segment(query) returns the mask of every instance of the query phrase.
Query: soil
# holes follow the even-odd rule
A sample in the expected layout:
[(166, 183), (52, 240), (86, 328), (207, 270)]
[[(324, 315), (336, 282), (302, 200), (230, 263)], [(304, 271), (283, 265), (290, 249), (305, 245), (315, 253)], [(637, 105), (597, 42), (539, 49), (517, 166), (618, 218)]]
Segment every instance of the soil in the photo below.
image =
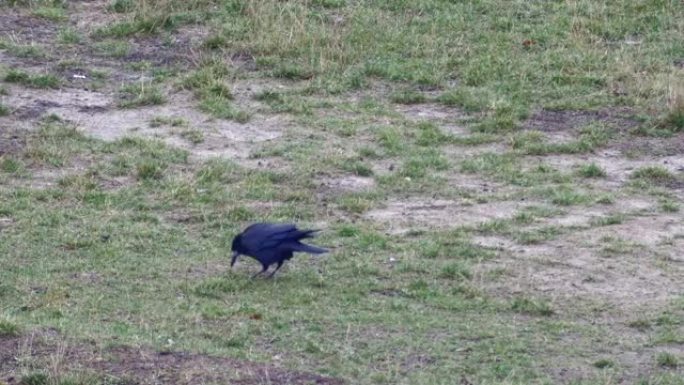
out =
[[(197, 102), (191, 92), (168, 88), (166, 104), (132, 109), (118, 109), (118, 85), (148, 80), (142, 72), (131, 69), (131, 64), (145, 60), (152, 66), (164, 66), (182, 71), (200, 60), (196, 51), (207, 31), (187, 26), (173, 36), (173, 50), (160, 37), (130, 38), (130, 53), (115, 60), (93, 50), (91, 43), (65, 47), (55, 45), (59, 26), (15, 8), (4, 9), (0, 17), (0, 36), (11, 35), (15, 43), (44, 45), (47, 57), (16, 57), (0, 51), (2, 65), (39, 73), (53, 73), (65, 84), (58, 90), (41, 90), (7, 85), (8, 95), (0, 95), (0, 101), (11, 108), (11, 114), (0, 118), (0, 155), (18, 153), (25, 146), (23, 131), (34, 129), (44, 115), (55, 114), (70, 122), (87, 135), (110, 141), (129, 135), (153, 137), (189, 151), (192, 162), (215, 156), (228, 158), (250, 168), (287, 169), (287, 162), (280, 158), (253, 159), (249, 156), (262, 144), (280, 137), (295, 124), (284, 115), (266, 115), (252, 97), (262, 89), (282, 87), (276, 80), (239, 80), (233, 85), (237, 107), (256, 112), (247, 124), (213, 118), (197, 109)], [(555, 217), (540, 219), (535, 225), (574, 229), (541, 244), (521, 244), (502, 236), (477, 236), (474, 242), (497, 250), (497, 257), (478, 266), (481, 277), (494, 270), (505, 270), (504, 278), (479, 280), (480, 288), (503, 298), (525, 293), (551, 298), (556, 303), (592, 298), (628, 317), (632, 312), (654, 310), (684, 293), (684, 215), (681, 211), (664, 215), (657, 212), (657, 197), (636, 195), (622, 196), (612, 205), (570, 208)], [(264, 364), (186, 352), (159, 352), (143, 347), (102, 348), (90, 343), (66, 341), (55, 332), (45, 331), (22, 336), (0, 337), (0, 379), (9, 385), (18, 384), (26, 359), (71, 370), (93, 371), (133, 383), (196, 384), (218, 382), (237, 384), (343, 384), (341, 380)], [(661, 165), (680, 177), (684, 171), (684, 132), (665, 139), (630, 136), (628, 132), (638, 125), (630, 109), (605, 109), (596, 111), (538, 110), (523, 125), (524, 129), (541, 131), (552, 140), (573, 139), (579, 129), (593, 122), (604, 122), (620, 134), (605, 147), (586, 155), (527, 156), (529, 163), (544, 162), (559, 170), (571, 172), (580, 164), (597, 163), (608, 175), (591, 183), (598, 191), (610, 192), (629, 184), (630, 174), (639, 167)], [(459, 226), (475, 226), (488, 220), (509, 218), (533, 202), (507, 198), (479, 203), (468, 200), (413, 197), (392, 199), (362, 215), (392, 235), (420, 230), (447, 229)], [(469, 135), (461, 124), (465, 115), (456, 109), (428, 103), (395, 107), (397, 114), (411, 121), (433, 121), (452, 135)], [(117, 16), (105, 10), (108, 2), (74, 1), (70, 24), (83, 33), (109, 23)], [(331, 195), (372, 190), (375, 186), (373, 178), (345, 175), (326, 175), (318, 180), (322, 195)], [(449, 185), (475, 193), (510, 195), (512, 188), (479, 176), (454, 174), (449, 176)], [(478, 146), (444, 146), (445, 154), (452, 162), (486, 152), (506, 151), (506, 144), (497, 143)], [(26, 182), (33, 187), (49, 186), (63, 176), (83, 171), (79, 163), (60, 170), (31, 170), (33, 177)], [(200, 131), (204, 138), (199, 144), (187, 141), (178, 127), (150, 125), (153, 118), (187, 120), (189, 129)], [(624, 211), (634, 214), (618, 224), (589, 228), (593, 220)], [(644, 374), (642, 352), (622, 352), (620, 362)], [(402, 162), (387, 158), (371, 164), (375, 175), (391, 174)], [(249, 52), (239, 52), (226, 59), (236, 66), (248, 69), (255, 65)], [(547, 368), (556, 378), (578, 380), (584, 373)], [(415, 355), (404, 366), (415, 368), (431, 363), (431, 356)], [(77, 65), (60, 68), (54, 51), (60, 49), (60, 56), (76, 58)], [(681, 201), (684, 197), (684, 184), (663, 186)], [(93, 69), (107, 73), (107, 80), (102, 86), (94, 86)], [(179, 222), (193, 222), (193, 214), (181, 213), (166, 219)], [(616, 255), (606, 248), (618, 240), (627, 245)], [(103, 181), (113, 188), (130, 183), (127, 179)], [(86, 272), (74, 279), (97, 282), (99, 278)], [(0, 217), (0, 231), (12, 225), (11, 219)], [(681, 355), (681, 346), (671, 348)], [(333, 112), (343, 117), (344, 111)]]
[(96, 374), (125, 384), (167, 384), (188, 385), (212, 383), (226, 383), (246, 385), (255, 384), (265, 384), (340, 385), (345, 383), (339, 379), (301, 372), (296, 372), (270, 365), (246, 361), (178, 351), (155, 351), (148, 348), (120, 346), (103, 348), (94, 343), (82, 343), (67, 341), (52, 329), (27, 335), (8, 337), (0, 337), (0, 379), (9, 385), (20, 384), (22, 375), (27, 367), (49, 367), (52, 375)]

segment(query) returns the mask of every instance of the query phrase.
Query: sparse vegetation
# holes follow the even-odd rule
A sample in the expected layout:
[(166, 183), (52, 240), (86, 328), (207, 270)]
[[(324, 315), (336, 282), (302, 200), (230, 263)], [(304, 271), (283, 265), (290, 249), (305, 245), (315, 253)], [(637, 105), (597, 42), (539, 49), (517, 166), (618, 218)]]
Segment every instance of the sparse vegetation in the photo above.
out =
[(601, 167), (594, 163), (583, 165), (578, 169), (578, 174), (586, 178), (600, 178), (606, 176), (606, 172)]
[(9, 83), (17, 83), (36, 88), (58, 88), (60, 85), (60, 80), (52, 74), (36, 75), (30, 74), (21, 70), (15, 69), (11, 69), (5, 74), (4, 80)]
[(527, 298), (517, 298), (512, 301), (511, 309), (517, 312), (534, 315), (543, 316), (548, 316), (553, 315), (553, 311), (549, 303), (545, 301), (541, 300), (535, 300)]
[[(598, 2), (260, 0), (256, 1), (115, 0), (83, 3), (58, 0), (0, 0), (1, 20), (12, 33), (0, 37), (0, 292), (0, 344), (23, 347), (1, 356), (0, 382), (53, 385), (144, 382), (190, 378), (195, 382), (237, 383), (466, 384), (639, 383), (681, 385), (682, 297), (680, 202), (682, 137), (681, 38), (684, 4), (676, 1)], [(230, 269), (231, 236), (254, 221), (295, 222), (324, 230), (314, 242), (334, 250), (324, 257), (297, 256), (272, 280), (247, 278), (256, 266), (247, 258)], [(111, 374), (105, 363), (115, 360), (124, 372), (133, 360), (120, 360), (112, 351), (145, 353), (129, 378)], [(60, 346), (88, 347), (65, 360)]]
[(656, 361), (657, 359), (657, 364), (662, 367), (675, 368), (679, 367), (679, 361), (675, 355), (671, 353), (666, 352), (662, 352), (657, 355)]
[(130, 84), (122, 87), (120, 100), (118, 105), (122, 108), (131, 108), (143, 106), (156, 105), (164, 104), (166, 102), (166, 98), (158, 87), (152, 84), (142, 82), (138, 84)]
[(677, 178), (667, 169), (661, 166), (648, 166), (637, 169), (629, 176), (637, 182), (659, 185), (666, 185), (677, 182)]

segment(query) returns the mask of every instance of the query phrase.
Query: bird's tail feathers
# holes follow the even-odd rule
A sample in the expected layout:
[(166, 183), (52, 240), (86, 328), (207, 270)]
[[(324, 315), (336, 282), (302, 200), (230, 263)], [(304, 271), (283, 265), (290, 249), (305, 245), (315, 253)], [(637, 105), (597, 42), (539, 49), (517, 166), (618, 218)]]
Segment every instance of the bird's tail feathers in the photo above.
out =
[(298, 243), (294, 243), (288, 244), (289, 248), (293, 251), (300, 252), (305, 252), (315, 254), (322, 254), (328, 252), (328, 250), (323, 248), (318, 247), (297, 242)]
[(313, 229), (311, 230), (305, 230), (301, 231), (301, 235), (300, 239), (305, 238), (311, 238), (315, 236), (319, 231), (322, 231), (319, 229)]

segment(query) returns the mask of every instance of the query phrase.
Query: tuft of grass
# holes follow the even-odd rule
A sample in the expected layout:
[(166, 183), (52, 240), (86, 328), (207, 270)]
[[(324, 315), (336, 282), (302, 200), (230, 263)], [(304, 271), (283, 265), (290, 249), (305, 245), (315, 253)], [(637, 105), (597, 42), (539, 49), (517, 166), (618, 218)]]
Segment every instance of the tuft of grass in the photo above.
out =
[(95, 53), (101, 56), (115, 58), (120, 58), (128, 56), (130, 53), (132, 48), (130, 44), (126, 41), (114, 40), (103, 40), (105, 41), (96, 42), (92, 45)]
[(601, 369), (611, 368), (615, 366), (615, 362), (612, 360), (604, 358), (605, 359), (600, 359), (594, 362), (593, 365), (595, 367)]
[(216, 61), (210, 61), (205, 63), (198, 69), (186, 77), (183, 81), (183, 86), (188, 89), (192, 90), (200, 102), (200, 109), (218, 118), (234, 120), (243, 123), (247, 122), (250, 117), (249, 113), (235, 108), (232, 104), (233, 97), (230, 89), (227, 83), (231, 73), (225, 65)]
[(59, 30), (58, 35), (58, 39), (61, 43), (66, 44), (79, 44), (81, 41), (81, 36), (79, 32), (74, 29), (70, 27), (64, 27)]
[(516, 312), (521, 313), (539, 316), (550, 316), (554, 314), (554, 312), (551, 306), (547, 301), (541, 300), (535, 300), (527, 298), (519, 297), (520, 298), (515, 298), (511, 304), (511, 309)]
[(590, 164), (581, 165), (577, 171), (577, 174), (585, 178), (602, 178), (607, 175), (604, 169), (594, 163), (590, 163)]
[(267, 103), (275, 113), (281, 113), (304, 114), (308, 114), (312, 111), (310, 105), (301, 99), (288, 94), (283, 93), (270, 90), (264, 90), (255, 95), (254, 99)]
[(225, 36), (219, 35), (214, 35), (207, 38), (206, 38), (202, 44), (203, 47), (208, 49), (215, 50), (222, 48), (228, 45), (228, 41)]
[(14, 174), (19, 173), (24, 167), (21, 161), (7, 156), (0, 156), (0, 170), (7, 173)]
[(20, 330), (19, 326), (15, 323), (7, 319), (0, 319), (0, 337), (8, 337), (15, 336), (19, 335), (20, 331)]
[(672, 213), (681, 211), (680, 210), (680, 204), (675, 201), (667, 199), (663, 199), (659, 201), (660, 209), (664, 212)]
[(426, 97), (421, 93), (413, 90), (407, 89), (403, 89), (405, 90), (396, 91), (390, 94), (389, 98), (391, 102), (399, 104), (418, 104), (426, 102)]
[(180, 136), (185, 139), (194, 144), (198, 144), (204, 142), (204, 139), (205, 140), (203, 131), (202, 131), (198, 129), (186, 129), (182, 131), (181, 130)]
[(148, 83), (142, 82), (138, 84), (128, 84), (121, 88), (120, 93), (120, 99), (118, 105), (121, 108), (132, 108), (151, 105), (160, 105), (165, 103), (166, 99), (158, 87)]
[(442, 171), (447, 170), (450, 166), (448, 161), (441, 152), (434, 148), (430, 148), (416, 153), (407, 158), (403, 164), (399, 172), (399, 176), (415, 179), (420, 179), (428, 176), (432, 176), (435, 171)]
[(64, 7), (58, 6), (40, 6), (32, 11), (33, 15), (53, 21), (57, 21), (56, 22), (65, 20), (67, 18), (66, 11)]
[(598, 218), (592, 220), (592, 225), (597, 226), (607, 226), (619, 224), (623, 222), (624, 220), (624, 215), (618, 214), (611, 214), (613, 215), (609, 215)]
[(558, 143), (548, 143), (543, 133), (536, 131), (526, 131), (514, 134), (511, 138), (511, 144), (512, 148), (523, 154), (530, 155), (544, 155), (556, 153), (571, 154), (586, 153), (606, 144), (612, 135), (612, 131), (601, 123), (593, 123), (580, 129), (578, 139), (566, 142)]
[(629, 327), (634, 328), (638, 330), (643, 331), (650, 329), (652, 325), (650, 321), (646, 319), (642, 318), (640, 318), (629, 322), (628, 325)]
[(350, 158), (343, 160), (340, 167), (345, 171), (352, 173), (359, 176), (368, 177), (373, 175), (373, 171), (372, 168), (361, 160), (354, 158)]
[(21, 377), (20, 381), (20, 385), (50, 385), (50, 380), (47, 374), (40, 372), (35, 372), (31, 373), (25, 375)]
[(586, 203), (590, 201), (590, 196), (577, 191), (569, 186), (558, 186), (548, 190), (552, 203), (563, 206), (577, 205)]
[(150, 160), (139, 163), (136, 167), (136, 175), (139, 180), (157, 180), (163, 178), (163, 172), (164, 168), (162, 164), (153, 160)]
[(173, 127), (188, 127), (188, 121), (182, 118), (176, 117), (177, 118), (158, 116), (151, 119), (149, 123), (150, 127), (158, 127), (166, 125)]
[(311, 79), (314, 75), (313, 71), (298, 63), (290, 62), (286, 62), (279, 65), (271, 72), (271, 76), (278, 78), (282, 78), (292, 80), (302, 80)]
[(486, 108), (489, 97), (483, 90), (466, 87), (459, 87), (443, 93), (437, 97), (437, 101), (448, 106), (454, 106), (459, 107), (468, 112), (476, 112), (484, 110)]
[(44, 46), (33, 43), (29, 44), (22, 44), (4, 43), (0, 40), (0, 48), (5, 48), (10, 54), (19, 58), (23, 58), (44, 59), (48, 56)]
[(660, 120), (658, 127), (660, 129), (667, 130), (668, 132), (677, 133), (684, 131), (684, 82), (675, 83), (672, 89), (672, 94), (668, 101), (668, 109), (664, 116)]
[(662, 367), (673, 368), (677, 368), (679, 365), (679, 360), (674, 354), (667, 352), (662, 352), (657, 354), (656, 360), (657, 364)]
[(218, 118), (223, 119), (234, 120), (240, 123), (245, 123), (250, 120), (250, 115), (248, 112), (235, 108), (228, 99), (216, 96), (212, 96), (201, 99), (199, 107), (200, 109)]
[(442, 268), (439, 277), (452, 280), (469, 280), (472, 276), (470, 269), (461, 263), (452, 263), (447, 265)]
[(0, 117), (9, 115), (11, 112), (9, 107), (1, 103), (0, 104)]
[(136, 3), (135, 5), (135, 0), (114, 0), (109, 4), (108, 8), (112, 11), (118, 13), (126, 13), (131, 12), (135, 9)]
[(34, 75), (18, 69), (10, 69), (5, 76), (4, 80), (7, 82), (21, 84), (35, 88), (52, 88), (54, 89), (59, 88), (61, 82), (57, 77), (51, 74), (38, 75)]
[(448, 143), (450, 138), (449, 136), (444, 134), (436, 125), (430, 122), (421, 122), (418, 126), (418, 130), (419, 130), (416, 141), (416, 144), (420, 146), (439, 146)]
[(645, 182), (657, 185), (667, 185), (674, 182), (677, 180), (676, 176), (667, 169), (658, 165), (650, 166), (642, 167), (634, 171), (629, 177), (634, 180)]
[(347, 212), (355, 214), (361, 214), (371, 209), (375, 204), (378, 197), (373, 193), (362, 192), (358, 193), (350, 193), (340, 196), (337, 200), (338, 207)]
[(399, 154), (403, 151), (404, 147), (403, 135), (397, 128), (393, 127), (382, 127), (376, 131), (376, 136), (379, 143), (385, 150), (388, 154), (393, 155)]

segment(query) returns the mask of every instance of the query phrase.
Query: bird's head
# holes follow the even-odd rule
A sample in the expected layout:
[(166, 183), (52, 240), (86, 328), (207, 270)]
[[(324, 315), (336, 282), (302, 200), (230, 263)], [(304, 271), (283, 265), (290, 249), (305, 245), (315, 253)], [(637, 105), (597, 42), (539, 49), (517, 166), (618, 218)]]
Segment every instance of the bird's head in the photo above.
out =
[(235, 264), (239, 255), (241, 255), (241, 252), (243, 248), (242, 243), (241, 235), (236, 235), (238, 236), (235, 236), (232, 242), (231, 250), (233, 251), (231, 262), (231, 268)]

